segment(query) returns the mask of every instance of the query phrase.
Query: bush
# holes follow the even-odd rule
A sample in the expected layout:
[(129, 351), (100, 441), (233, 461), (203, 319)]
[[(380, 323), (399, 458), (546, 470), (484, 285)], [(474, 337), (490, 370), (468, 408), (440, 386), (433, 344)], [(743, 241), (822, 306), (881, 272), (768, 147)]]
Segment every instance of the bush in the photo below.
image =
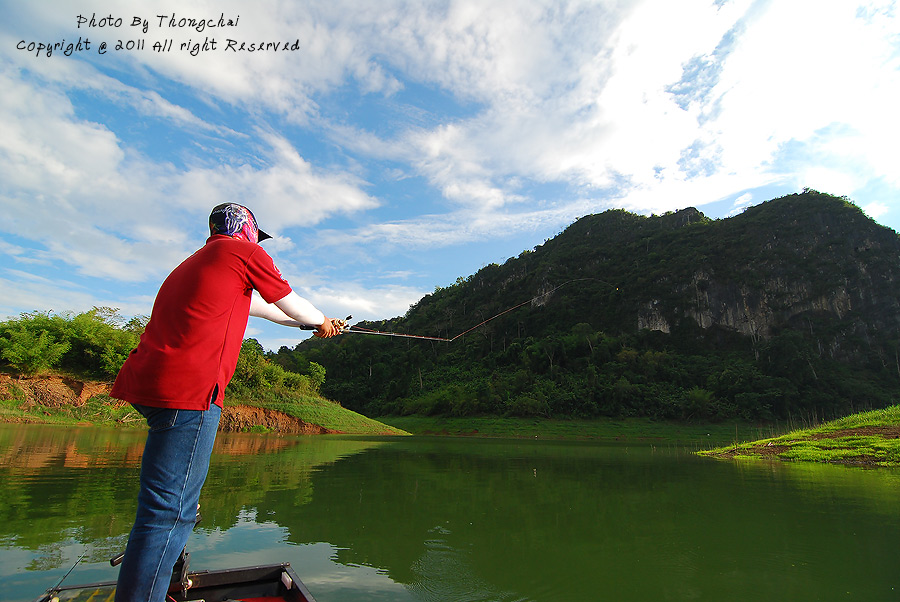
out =
[(59, 315), (38, 311), (21, 314), (19, 318), (0, 323), (0, 356), (11, 368), (27, 374), (57, 368), (104, 377), (115, 377), (128, 354), (138, 343), (140, 332), (134, 325), (135, 321), (129, 322), (129, 330), (118, 327), (121, 320), (116, 309), (95, 307), (89, 311), (75, 315), (67, 314)]
[(0, 357), (12, 368), (26, 374), (32, 374), (55, 367), (61, 358), (70, 348), (70, 344), (66, 341), (59, 341), (46, 326), (42, 328), (42, 324), (50, 320), (48, 314), (23, 314), (23, 318), (19, 321), (13, 321), (0, 324)]
[[(29, 375), (46, 370), (59, 369), (78, 374), (90, 375), (111, 379), (115, 377), (129, 354), (137, 345), (148, 319), (143, 316), (133, 318), (123, 325), (117, 309), (95, 306), (92, 310), (75, 315), (69, 314), (58, 315), (39, 311), (21, 314), (19, 318), (0, 322), (0, 361), (14, 370)], [(288, 370), (268, 359), (262, 346), (254, 338), (243, 341), (234, 376), (227, 390), (240, 397), (253, 398), (269, 398), (287, 395), (317, 395), (325, 380), (325, 368), (314, 362), (306, 362), (304, 374)]]
[(90, 311), (75, 315), (64, 323), (66, 337), (71, 346), (69, 352), (64, 355), (61, 361), (63, 367), (111, 378), (115, 377), (132, 349), (136, 347), (139, 341), (140, 333), (135, 330), (126, 330), (120, 327), (121, 319), (116, 308), (95, 307)]
[(251, 338), (243, 342), (233, 378), (228, 386), (228, 390), (234, 394), (247, 397), (265, 396), (272, 393), (281, 394), (317, 394), (325, 379), (325, 368), (311, 361), (308, 365), (309, 374), (301, 374), (288, 370), (267, 358), (263, 348), (259, 342)]

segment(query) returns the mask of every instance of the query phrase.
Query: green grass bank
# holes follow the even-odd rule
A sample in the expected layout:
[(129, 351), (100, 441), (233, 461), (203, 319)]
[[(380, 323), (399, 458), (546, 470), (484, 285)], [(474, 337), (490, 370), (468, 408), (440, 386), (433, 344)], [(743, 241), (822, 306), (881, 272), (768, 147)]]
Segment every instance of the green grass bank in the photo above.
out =
[(859, 413), (813, 427), (791, 431), (783, 435), (696, 452), (701, 455), (726, 459), (773, 459), (788, 461), (824, 462), (865, 466), (900, 466), (900, 404), (883, 409)]
[[(5, 378), (0, 385), (0, 422), (45, 424), (144, 428), (144, 418), (128, 404), (112, 399), (105, 393), (91, 394), (90, 388), (108, 390), (108, 383), (86, 383), (70, 376), (55, 374), (25, 379)], [(264, 400), (235, 395), (227, 396), (219, 429), (241, 432), (327, 433), (342, 433), (360, 435), (409, 435), (405, 431), (382, 423), (345, 408), (334, 402), (315, 395), (296, 394), (288, 396), (270, 395)]]

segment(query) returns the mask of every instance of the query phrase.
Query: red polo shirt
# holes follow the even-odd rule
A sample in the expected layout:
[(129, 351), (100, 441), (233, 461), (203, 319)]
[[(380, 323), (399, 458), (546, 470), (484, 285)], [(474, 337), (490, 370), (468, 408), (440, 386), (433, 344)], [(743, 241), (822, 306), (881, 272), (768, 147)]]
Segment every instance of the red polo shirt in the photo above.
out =
[(197, 410), (208, 410), (213, 392), (217, 391), (214, 402), (221, 406), (224, 390), (234, 373), (247, 323), (252, 290), (256, 289), (266, 302), (275, 302), (291, 292), (290, 286), (282, 277), (270, 256), (257, 244), (223, 235), (213, 235), (204, 246), (179, 265), (166, 279), (158, 292), (149, 321), (137, 348), (132, 351), (119, 373), (110, 394), (114, 398), (147, 406)]

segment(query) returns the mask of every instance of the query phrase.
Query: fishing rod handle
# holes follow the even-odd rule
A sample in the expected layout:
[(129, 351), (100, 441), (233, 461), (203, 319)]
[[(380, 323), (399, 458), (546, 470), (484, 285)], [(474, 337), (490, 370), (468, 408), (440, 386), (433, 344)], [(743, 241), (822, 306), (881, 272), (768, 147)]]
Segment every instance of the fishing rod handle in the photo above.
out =
[[(344, 320), (337, 320), (344, 325), (339, 328), (342, 332), (347, 329), (347, 322), (352, 319), (352, 315), (348, 315)], [(320, 326), (306, 325), (302, 325), (297, 328), (302, 330), (313, 331), (318, 330)]]

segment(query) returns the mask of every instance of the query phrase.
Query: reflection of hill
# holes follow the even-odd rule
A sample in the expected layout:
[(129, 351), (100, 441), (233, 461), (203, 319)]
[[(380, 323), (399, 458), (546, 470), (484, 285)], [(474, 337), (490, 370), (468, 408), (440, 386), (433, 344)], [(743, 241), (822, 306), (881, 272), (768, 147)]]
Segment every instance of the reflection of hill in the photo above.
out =
[(216, 438), (213, 454), (231, 456), (253, 455), (275, 453), (282, 451), (297, 444), (297, 437), (291, 437), (242, 435), (219, 432)]
[[(145, 435), (144, 431), (23, 425), (0, 425), (0, 540), (21, 549), (40, 550), (44, 556), (40, 569), (52, 568), (62, 561), (56, 552), (61, 544), (73, 540), (90, 545), (92, 552), (87, 560), (99, 562), (121, 549), (134, 517), (140, 461)], [(317, 437), (283, 437), (225, 434), (220, 433), (212, 460), (210, 474), (202, 498), (204, 525), (213, 524), (226, 528), (234, 523), (242, 508), (255, 506), (268, 491), (291, 490), (293, 504), (307, 503), (311, 495), (311, 473), (344, 457), (374, 446), (379, 442)]]
[[(209, 474), (201, 500), (204, 521), (200, 526), (214, 525), (220, 528), (228, 528), (236, 524), (239, 515), (244, 508), (257, 506), (270, 495), (284, 495), (285, 514), (289, 514), (312, 499), (313, 489), (311, 474), (335, 463), (341, 459), (381, 445), (378, 441), (328, 436), (307, 437), (285, 438), (293, 443), (292, 447), (274, 453), (251, 456), (231, 456), (214, 452)], [(234, 445), (253, 445), (246, 441), (235, 443), (230, 439), (253, 439), (253, 435), (233, 435), (221, 438), (224, 448), (229, 449)], [(267, 515), (266, 520), (282, 521), (282, 515)], [(258, 439), (270, 439), (261, 435)]]
[[(253, 552), (247, 533), (277, 532), (277, 545), (326, 542), (340, 564), (372, 566), (422, 599), (521, 600), (630, 600), (703, 599), (744, 600), (750, 591), (755, 599), (777, 598), (786, 580), (794, 579), (794, 591), (812, 592), (789, 599), (828, 599), (828, 591), (841, 591), (841, 575), (857, 575), (856, 584), (872, 581), (877, 574), (896, 574), (897, 493), (900, 476), (896, 471), (855, 471), (832, 466), (716, 463), (671, 449), (516, 441), (403, 438), (381, 442), (339, 437), (275, 437), (244, 435), (220, 440), (202, 499), (203, 529), (224, 531), (241, 522), (231, 534), (235, 544)], [(130, 442), (96, 440), (91, 449), (79, 442), (78, 453), (89, 456), (88, 468), (71, 467), (56, 459), (33, 468), (0, 464), (0, 542), (9, 547), (41, 551), (41, 568), (60, 565), (67, 556), (53, 552), (73, 538), (96, 547), (121, 548), (134, 511), (138, 468), (124, 459)], [(30, 440), (12, 438), (0, 427), (0, 444)], [(120, 463), (94, 460), (91, 455), (108, 455)], [(71, 442), (64, 437), (53, 444), (69, 450)], [(241, 450), (240, 455), (227, 455), (221, 450)], [(35, 439), (35, 450), (49, 446)]]
[(145, 436), (142, 431), (68, 427), (39, 427), (24, 425), (0, 425), (0, 468), (9, 468), (33, 470), (45, 468), (97, 468), (105, 466), (139, 466)]
[(376, 441), (357, 439), (350, 437), (304, 437), (224, 433), (220, 432), (217, 436), (213, 456), (225, 455), (230, 456), (268, 454), (280, 452), (296, 446), (303, 457), (311, 464), (329, 464), (341, 458), (378, 445)]
[[(13, 541), (18, 548), (41, 550), (47, 555), (45, 561), (53, 564), (57, 545), (73, 538), (83, 542), (90, 542), (105, 555), (111, 545), (118, 547), (124, 542), (116, 539), (127, 532), (133, 520), (140, 457), (144, 439), (144, 432), (130, 430), (12, 425), (0, 425), (0, 525), (0, 540)], [(103, 544), (111, 538), (113, 543)]]
[[(732, 465), (704, 465), (704, 471), (676, 452), (646, 448), (606, 448), (558, 445), (552, 448), (506, 443), (415, 442), (394, 444), (334, 465), (325, 473), (312, 473), (315, 496), (301, 508), (294, 505), (291, 491), (268, 491), (262, 504), (288, 532), (294, 543), (328, 542), (338, 548), (337, 560), (345, 564), (374, 566), (427, 599), (441, 599), (440, 592), (472, 592), (470, 599), (518, 599), (512, 592), (534, 599), (551, 599), (552, 587), (564, 588), (571, 600), (596, 600), (598, 591), (614, 592), (625, 583), (641, 594), (626, 599), (658, 599), (663, 577), (700, 585), (702, 574), (728, 574), (735, 544), (753, 551), (745, 557), (792, 558), (797, 540), (814, 549), (834, 549), (829, 537), (846, 538), (855, 527), (829, 524), (825, 530), (818, 521), (834, 513), (832, 489), (841, 491), (846, 475), (827, 472), (817, 475), (818, 498), (793, 488), (747, 487), (742, 479), (735, 479)], [(896, 479), (884, 483), (863, 474), (860, 486), (871, 489), (888, 516), (896, 507), (896, 500), (877, 491), (896, 492)], [(889, 537), (876, 538), (862, 563), (893, 553)], [(650, 578), (636, 581), (621, 574), (624, 567), (641, 567)]]
[[(263, 505), (275, 511), (275, 520), (289, 529), (291, 542), (304, 543), (327, 541), (341, 549), (337, 560), (346, 564), (363, 564), (386, 570), (393, 580), (435, 593), (447, 587), (457, 593), (484, 583), (483, 589), (521, 590), (515, 578), (497, 579), (505, 570), (516, 576), (516, 565), (533, 570), (533, 555), (541, 550), (567, 559), (569, 543), (580, 539), (576, 534), (596, 529), (596, 523), (581, 512), (570, 517), (571, 507), (594, 507), (599, 517), (609, 512), (609, 500), (598, 494), (598, 487), (619, 489), (619, 504), (629, 503), (627, 492), (635, 490), (635, 475), (623, 466), (605, 465), (590, 456), (576, 457), (511, 457), (505, 454), (520, 452), (517, 445), (474, 442), (463, 452), (458, 444), (450, 452), (439, 443), (417, 442), (413, 448), (401, 442), (332, 466), (320, 484), (315, 474), (316, 492), (310, 503), (298, 508), (292, 506), (290, 492), (272, 491), (267, 494)], [(459, 581), (449, 586), (434, 583), (434, 578)], [(616, 535), (598, 533), (598, 544)], [(435, 571), (437, 565), (456, 569)], [(547, 563), (557, 569), (558, 559)], [(528, 581), (528, 573), (517, 576)]]
[[(276, 453), (251, 456), (232, 456), (219, 453), (218, 442), (201, 499), (204, 521), (200, 526), (213, 525), (222, 528), (233, 527), (243, 509), (260, 505), (268, 496), (279, 492), (283, 493), (290, 513), (311, 500), (313, 493), (312, 474), (347, 457), (380, 445), (378, 441), (338, 437), (285, 437), (293, 445)], [(230, 435), (222, 438), (223, 449), (230, 449), (235, 445), (253, 445), (253, 435)], [(267, 515), (266, 519), (281, 522), (281, 516)], [(260, 436), (256, 439), (266, 440), (272, 437)]]

